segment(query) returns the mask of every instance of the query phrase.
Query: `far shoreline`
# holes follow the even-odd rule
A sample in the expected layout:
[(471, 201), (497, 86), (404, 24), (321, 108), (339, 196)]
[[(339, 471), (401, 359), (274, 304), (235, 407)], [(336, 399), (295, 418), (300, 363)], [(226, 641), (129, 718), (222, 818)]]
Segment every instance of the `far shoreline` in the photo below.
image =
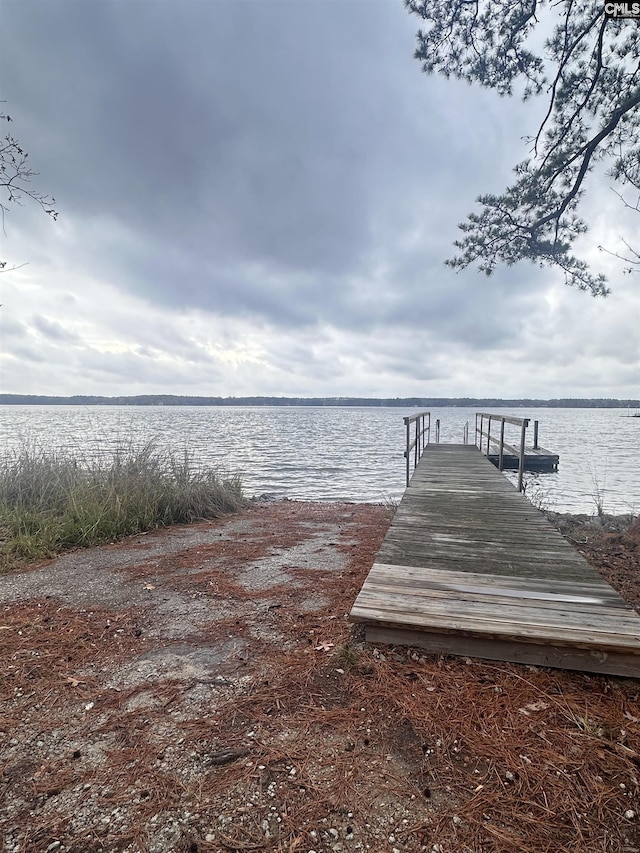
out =
[(441, 397), (426, 398), (414, 397), (400, 397), (390, 398), (343, 396), (309, 397), (252, 395), (239, 397), (227, 396), (198, 396), (163, 394), (103, 396), (97, 395), (69, 395), (65, 396), (0, 393), (0, 405), (35, 405), (124, 406), (187, 406), (220, 407), (234, 406), (243, 407), (371, 407), (427, 409), (432, 408), (485, 408), (489, 407), (510, 408), (599, 408), (640, 409), (640, 400), (615, 398), (519, 398), (505, 399), (501, 398)]

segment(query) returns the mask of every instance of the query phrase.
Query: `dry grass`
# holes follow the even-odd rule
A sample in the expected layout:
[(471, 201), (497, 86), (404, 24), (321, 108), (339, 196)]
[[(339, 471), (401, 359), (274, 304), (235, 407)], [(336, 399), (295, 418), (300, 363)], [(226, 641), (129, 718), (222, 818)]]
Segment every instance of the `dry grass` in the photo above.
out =
[(173, 524), (217, 517), (224, 513), (238, 510), (244, 503), (239, 478), (222, 477), (218, 471), (197, 469), (187, 449), (180, 457), (164, 451), (150, 442), (141, 446), (123, 445), (105, 457), (79, 459), (72, 455), (28, 445), (14, 455), (0, 458), (0, 570), (14, 568), (22, 562), (52, 556), (69, 548), (110, 542), (135, 533)]

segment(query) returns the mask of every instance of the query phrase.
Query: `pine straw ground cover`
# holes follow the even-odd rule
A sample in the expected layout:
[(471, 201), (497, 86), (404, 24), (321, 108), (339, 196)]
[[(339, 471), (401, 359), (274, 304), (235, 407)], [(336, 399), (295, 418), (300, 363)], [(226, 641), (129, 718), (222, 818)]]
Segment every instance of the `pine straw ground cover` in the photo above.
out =
[[(8, 853), (39, 853), (276, 851), (329, 853), (419, 851), (450, 853), (638, 851), (640, 847), (638, 780), (640, 757), (640, 682), (484, 661), (424, 656), (414, 650), (369, 647), (360, 640), (345, 618), (384, 535), (390, 515), (383, 507), (282, 502), (258, 505), (232, 518), (138, 536), (120, 544), (82, 551), (0, 581), (1, 713), (0, 848)], [(637, 581), (640, 564), (633, 534), (581, 529), (577, 538), (604, 538), (612, 557), (621, 554)]]

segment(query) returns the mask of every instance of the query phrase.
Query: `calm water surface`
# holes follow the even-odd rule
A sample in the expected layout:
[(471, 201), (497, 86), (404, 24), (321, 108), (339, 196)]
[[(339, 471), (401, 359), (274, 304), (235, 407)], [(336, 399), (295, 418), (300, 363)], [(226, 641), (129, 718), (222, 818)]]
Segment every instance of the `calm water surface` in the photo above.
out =
[[(355, 408), (277, 407), (136, 407), (0, 406), (0, 442), (6, 454), (29, 442), (86, 456), (109, 453), (124, 442), (144, 443), (152, 439), (179, 454), (188, 446), (196, 462), (241, 474), (247, 495), (270, 493), (280, 497), (326, 501), (338, 500), (379, 502), (401, 498), (404, 488), (404, 415), (415, 413), (413, 409), (375, 407)], [(547, 508), (563, 511), (595, 513), (595, 496), (600, 493), (607, 513), (640, 512), (640, 418), (630, 418), (624, 409), (554, 409), (496, 409), (500, 413), (540, 420), (540, 445), (561, 456), (557, 474), (527, 474), (529, 496)], [(468, 422), (472, 442), (476, 410), (460, 408), (433, 408), (431, 421), (440, 420), (440, 442), (462, 443), (464, 423)], [(506, 439), (516, 443), (518, 428), (507, 428)]]

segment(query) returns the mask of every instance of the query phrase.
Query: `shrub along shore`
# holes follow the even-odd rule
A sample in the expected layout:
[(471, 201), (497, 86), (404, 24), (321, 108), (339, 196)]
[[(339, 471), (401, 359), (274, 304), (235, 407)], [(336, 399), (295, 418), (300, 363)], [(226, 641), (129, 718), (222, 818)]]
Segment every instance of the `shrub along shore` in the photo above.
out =
[(107, 461), (79, 460), (70, 454), (41, 448), (27, 447), (13, 455), (0, 460), (0, 568), (6, 570), (24, 562), (54, 556), (69, 548), (100, 544), (159, 527), (208, 519), (239, 510), (246, 502), (239, 477), (225, 477), (215, 470), (203, 470), (195, 466), (187, 449), (179, 456), (161, 450), (151, 441), (140, 447), (128, 446), (117, 449)]

